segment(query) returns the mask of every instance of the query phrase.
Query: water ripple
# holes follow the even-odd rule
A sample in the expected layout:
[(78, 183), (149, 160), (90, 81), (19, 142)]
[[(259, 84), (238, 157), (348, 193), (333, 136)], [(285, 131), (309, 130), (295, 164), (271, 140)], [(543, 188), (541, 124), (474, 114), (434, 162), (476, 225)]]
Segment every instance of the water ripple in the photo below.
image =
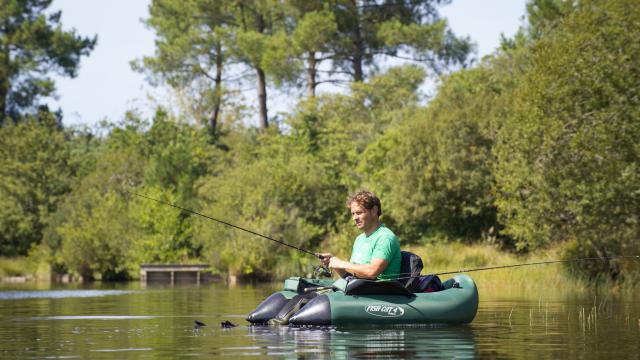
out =
[(45, 299), (49, 298), (53, 299), (72, 298), (78, 298), (95, 297), (121, 295), (134, 293), (137, 291), (117, 290), (51, 290), (47, 291), (0, 291), (0, 300), (36, 299)]

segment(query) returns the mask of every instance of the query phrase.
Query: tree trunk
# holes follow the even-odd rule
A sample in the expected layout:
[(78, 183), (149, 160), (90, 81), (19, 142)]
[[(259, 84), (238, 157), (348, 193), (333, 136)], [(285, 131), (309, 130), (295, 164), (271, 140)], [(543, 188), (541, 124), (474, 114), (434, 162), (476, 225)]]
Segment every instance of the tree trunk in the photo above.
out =
[(222, 96), (222, 68), (223, 64), (221, 44), (220, 42), (216, 42), (216, 69), (214, 93), (214, 106), (213, 113), (210, 119), (210, 132), (213, 137), (216, 133), (218, 120), (221, 106)]
[(4, 79), (0, 79), (0, 126), (4, 124), (4, 121), (7, 115), (6, 112), (6, 103), (8, 95), (8, 87), (5, 80)]
[(363, 55), (364, 49), (363, 42), (361, 33), (360, 22), (360, 16), (357, 3), (357, 0), (352, 0), (353, 9), (354, 13), (354, 26), (352, 36), (352, 44), (353, 56), (352, 58), (354, 82), (363, 82)]
[(307, 88), (308, 95), (311, 99), (315, 97), (315, 91), (317, 84), (316, 82), (317, 70), (316, 68), (317, 64), (315, 56), (315, 52), (312, 51), (308, 53), (308, 61), (307, 78), (308, 76), (307, 83), (308, 81)]
[(268, 128), (267, 105), (266, 77), (263, 69), (257, 66), (258, 86), (259, 113), (260, 119), (260, 128), (264, 129)]
[(3, 124), (6, 116), (7, 108), (7, 99), (9, 92), (9, 55), (7, 51), (3, 48), (0, 54), (0, 62), (3, 68), (0, 71), (0, 125)]
[[(255, 64), (258, 80), (258, 95), (259, 105), (260, 127), (263, 129), (267, 129), (269, 124), (268, 123), (267, 100), (266, 80), (266, 76), (264, 71), (259, 64)], [(257, 29), (259, 33), (263, 34), (265, 31), (265, 24), (262, 15), (258, 14), (257, 17)]]

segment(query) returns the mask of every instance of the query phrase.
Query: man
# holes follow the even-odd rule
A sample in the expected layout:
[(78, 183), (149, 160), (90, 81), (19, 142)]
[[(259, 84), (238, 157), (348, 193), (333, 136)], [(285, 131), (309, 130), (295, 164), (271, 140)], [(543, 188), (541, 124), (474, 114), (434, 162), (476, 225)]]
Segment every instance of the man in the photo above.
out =
[[(318, 254), (325, 266), (329, 266), (342, 276), (352, 274), (359, 278), (378, 279), (393, 279), (399, 276), (401, 265), (401, 253), (398, 239), (393, 232), (380, 223), (381, 207), (380, 201), (373, 193), (366, 191), (359, 191), (347, 199), (347, 206), (350, 210), (356, 226), (364, 232), (355, 239), (350, 262), (345, 261), (333, 256), (329, 253)], [(287, 325), (290, 317), (313, 298), (317, 296), (317, 292), (311, 292), (304, 294), (299, 294), (288, 300), (279, 310), (276, 316), (268, 321), (271, 324)]]
[(364, 232), (355, 239), (351, 257), (348, 262), (333, 256), (329, 253), (321, 254), (323, 264), (334, 270), (343, 277), (349, 273), (359, 278), (376, 279), (385, 279), (396, 278), (400, 275), (401, 261), (401, 255), (399, 241), (393, 232), (380, 222), (381, 208), (380, 200), (370, 191), (359, 191), (348, 198), (347, 203), (356, 226)]

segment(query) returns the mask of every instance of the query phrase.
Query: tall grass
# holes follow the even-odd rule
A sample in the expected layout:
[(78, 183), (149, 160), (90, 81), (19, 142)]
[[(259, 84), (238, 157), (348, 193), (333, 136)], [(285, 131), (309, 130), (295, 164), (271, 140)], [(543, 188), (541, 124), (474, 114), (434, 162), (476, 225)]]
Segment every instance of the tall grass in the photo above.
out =
[(21, 257), (17, 258), (10, 258), (0, 257), (0, 278), (8, 277), (21, 276), (26, 276), (30, 274), (27, 270), (28, 266), (26, 258)]
[(47, 263), (28, 257), (20, 257), (12, 258), (0, 257), (0, 281), (22, 276), (25, 279), (34, 280), (32, 279), (41, 280), (46, 280), (50, 278), (50, 268)]
[[(549, 249), (539, 253), (533, 253), (523, 256), (501, 251), (490, 245), (477, 244), (473, 245), (452, 242), (448, 243), (431, 244), (405, 249), (415, 253), (421, 257), (424, 263), (423, 274), (467, 270), (472, 268), (498, 266), (555, 260), (561, 259), (560, 255), (561, 249), (557, 248)], [(559, 290), (564, 289), (573, 292), (589, 287), (584, 280), (576, 278), (570, 276), (561, 263), (547, 264), (468, 272), (480, 289), (500, 291), (506, 293), (514, 292), (518, 294), (525, 292), (545, 293), (549, 289)], [(446, 278), (451, 275), (444, 275), (441, 277)]]

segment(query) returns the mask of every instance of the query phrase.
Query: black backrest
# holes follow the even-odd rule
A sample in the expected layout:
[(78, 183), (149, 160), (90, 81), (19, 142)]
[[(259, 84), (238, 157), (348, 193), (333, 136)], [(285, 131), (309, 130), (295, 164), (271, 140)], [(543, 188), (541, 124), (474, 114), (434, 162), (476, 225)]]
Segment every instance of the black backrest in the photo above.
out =
[(406, 251), (401, 251), (402, 258), (401, 261), (401, 268), (400, 273), (401, 273), (399, 281), (409, 290), (413, 291), (413, 286), (416, 282), (416, 280), (423, 268), (423, 263), (420, 257), (413, 253)]

